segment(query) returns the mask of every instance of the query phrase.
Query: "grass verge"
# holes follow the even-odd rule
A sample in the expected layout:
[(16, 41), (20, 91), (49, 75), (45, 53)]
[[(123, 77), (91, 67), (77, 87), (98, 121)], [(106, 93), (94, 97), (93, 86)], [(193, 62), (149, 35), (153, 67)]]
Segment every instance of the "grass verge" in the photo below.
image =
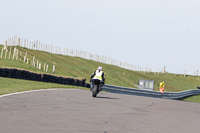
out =
[(0, 95), (2, 95), (12, 93), (25, 91), (41, 89), (45, 89), (58, 88), (70, 88), (83, 89), (88, 90), (87, 88), (83, 87), (67, 85), (56, 84), (54, 83), (49, 83), (33, 81), (17, 79), (8, 78), (0, 77)]

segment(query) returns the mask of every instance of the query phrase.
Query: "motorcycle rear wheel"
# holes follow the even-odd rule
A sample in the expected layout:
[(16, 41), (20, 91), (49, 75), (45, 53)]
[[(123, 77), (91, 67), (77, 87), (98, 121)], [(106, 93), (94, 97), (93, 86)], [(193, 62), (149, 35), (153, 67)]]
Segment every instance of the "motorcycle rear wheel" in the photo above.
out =
[(94, 85), (93, 92), (92, 91), (92, 96), (95, 97), (97, 96), (97, 93), (98, 85)]

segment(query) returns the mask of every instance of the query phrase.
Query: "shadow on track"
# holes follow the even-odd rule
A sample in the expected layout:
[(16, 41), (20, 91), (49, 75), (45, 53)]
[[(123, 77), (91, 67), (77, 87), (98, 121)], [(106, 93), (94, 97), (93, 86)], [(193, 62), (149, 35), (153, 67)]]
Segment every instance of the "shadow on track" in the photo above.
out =
[(118, 99), (120, 98), (115, 98), (107, 97), (97, 96), (96, 98), (109, 99)]

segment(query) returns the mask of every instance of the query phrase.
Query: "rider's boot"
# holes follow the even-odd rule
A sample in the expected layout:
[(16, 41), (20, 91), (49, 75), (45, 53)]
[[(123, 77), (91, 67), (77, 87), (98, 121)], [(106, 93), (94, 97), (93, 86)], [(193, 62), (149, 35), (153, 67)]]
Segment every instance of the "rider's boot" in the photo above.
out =
[(90, 87), (90, 91), (92, 91), (93, 85), (91, 81)]

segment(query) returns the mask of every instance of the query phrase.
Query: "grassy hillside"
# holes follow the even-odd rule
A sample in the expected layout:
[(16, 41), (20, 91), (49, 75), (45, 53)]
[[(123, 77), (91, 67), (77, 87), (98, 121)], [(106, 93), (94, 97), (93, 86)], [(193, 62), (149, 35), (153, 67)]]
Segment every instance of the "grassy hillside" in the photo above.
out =
[[(164, 74), (144, 73), (143, 73), (127, 70), (115, 66), (104, 64), (97, 62), (76, 57), (74, 57), (59, 55), (52, 54), (45, 52), (33, 50), (26, 49), (21, 47), (18, 47), (20, 52), (22, 52), (22, 56), (23, 58), (25, 54), (27, 51), (29, 60), (29, 64), (24, 63), (22, 57), (22, 61), (14, 59), (15, 60), (9, 59), (8, 60), (9, 54), (8, 52), (6, 60), (5, 57), (4, 59), (5, 53), (4, 52), (3, 57), (0, 61), (0, 67), (16, 68), (23, 69), (39, 73), (47, 73), (43, 71), (43, 64), (45, 63), (49, 64), (49, 68), (48, 73), (52, 73), (52, 67), (54, 63), (56, 66), (56, 70), (54, 74), (57, 75), (69, 77), (84, 78), (86, 78), (86, 82), (89, 82), (90, 76), (93, 72), (98, 66), (102, 66), (104, 70), (106, 79), (106, 84), (110, 84), (119, 86), (132, 87), (136, 87), (133, 85), (137, 85), (139, 79), (144, 79), (153, 80), (155, 81), (155, 85), (154, 90), (157, 91), (159, 90), (159, 83), (164, 80), (166, 84), (165, 91), (169, 91), (176, 92), (191, 89), (196, 89), (197, 86), (200, 86), (200, 76), (196, 77), (190, 76), (184, 77), (183, 75), (179, 75), (175, 76), (176, 75), (168, 73)], [(30, 65), (30, 61), (34, 60), (33, 59), (33, 55), (34, 56), (36, 57), (35, 61), (39, 60), (40, 63), (42, 63), (42, 70), (40, 70)], [(1, 44), (0, 47), (0, 51), (1, 53), (2, 46)], [(13, 51), (14, 47), (13, 49), (12, 47), (12, 53)]]

